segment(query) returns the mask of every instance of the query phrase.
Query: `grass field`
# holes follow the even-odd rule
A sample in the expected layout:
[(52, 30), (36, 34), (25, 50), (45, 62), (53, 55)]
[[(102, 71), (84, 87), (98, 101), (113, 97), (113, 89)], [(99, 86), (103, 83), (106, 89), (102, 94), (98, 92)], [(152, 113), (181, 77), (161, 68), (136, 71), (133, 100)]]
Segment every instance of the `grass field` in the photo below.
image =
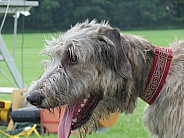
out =
[[(39, 55), (40, 50), (44, 47), (44, 41), (45, 37), (49, 39), (49, 33), (47, 34), (37, 33), (35, 34), (24, 34), (23, 58), (23, 62), (22, 64), (21, 61), (21, 56), (22, 38), (23, 38), (21, 34), (17, 34), (17, 46), (15, 58), (15, 62), (22, 75), (23, 73), (24, 80), (27, 86), (34, 80), (38, 78), (43, 72), (42, 65), (40, 64), (41, 60), (45, 57)], [(140, 100), (138, 100), (138, 105), (133, 115), (127, 115), (121, 114), (118, 119), (117, 123), (106, 132), (100, 132), (90, 135), (89, 138), (125, 138), (148, 138), (149, 136), (148, 132), (146, 129), (143, 125), (142, 121), (143, 115), (143, 110), (146, 104)], [(125, 33), (137, 34), (138, 35), (143, 37), (147, 39), (156, 45), (161, 46), (166, 46), (174, 40), (174, 38), (183, 39), (184, 41), (184, 29), (179, 29), (181, 30), (159, 30), (137, 31), (126, 31)], [(10, 53), (12, 53), (13, 45), (13, 35), (11, 34), (4, 34), (3, 37), (9, 49)], [(0, 87), (12, 87), (12, 86), (5, 78), (0, 71)], [(0, 62), (0, 69), (3, 70), (11, 79), (11, 76), (5, 63), (4, 62)], [(4, 94), (0, 94), (0, 100), (11, 100), (11, 95)], [(45, 138), (49, 137), (50, 138), (54, 138), (58, 136), (55, 134), (51, 134), (50, 136), (44, 135), (42, 136)], [(0, 129), (5, 129), (5, 127), (1, 126), (0, 125)], [(23, 70), (20, 68), (23, 63)], [(53, 35), (57, 35), (55, 34), (50, 34)], [(32, 136), (32, 138), (36, 137)]]

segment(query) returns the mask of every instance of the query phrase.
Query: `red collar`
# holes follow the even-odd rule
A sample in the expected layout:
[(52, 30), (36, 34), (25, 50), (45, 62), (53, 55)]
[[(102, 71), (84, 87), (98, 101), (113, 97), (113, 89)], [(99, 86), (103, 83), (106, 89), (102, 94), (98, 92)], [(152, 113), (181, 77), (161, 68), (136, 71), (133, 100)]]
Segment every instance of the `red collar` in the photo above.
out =
[(166, 79), (169, 69), (172, 57), (172, 50), (168, 48), (163, 48), (156, 46), (155, 45), (154, 54), (154, 59), (153, 63), (152, 68), (148, 77), (145, 90), (143, 94), (143, 95), (140, 96), (141, 99), (147, 103), (151, 105), (156, 99), (159, 94)]

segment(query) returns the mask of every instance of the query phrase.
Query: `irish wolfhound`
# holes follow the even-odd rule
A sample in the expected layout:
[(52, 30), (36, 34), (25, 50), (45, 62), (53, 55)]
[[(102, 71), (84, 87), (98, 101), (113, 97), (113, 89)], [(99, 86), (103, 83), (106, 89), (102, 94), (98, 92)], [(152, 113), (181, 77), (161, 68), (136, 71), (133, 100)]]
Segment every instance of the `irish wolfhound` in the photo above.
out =
[[(126, 114), (133, 113), (139, 96), (146, 102), (150, 104), (145, 108), (144, 122), (152, 134), (160, 138), (184, 138), (184, 51), (184, 41), (178, 41), (171, 44), (169, 49), (157, 47), (148, 41), (136, 35), (126, 34), (120, 33), (118, 29), (112, 28), (107, 22), (98, 23), (94, 20), (90, 22), (79, 23), (63, 34), (46, 42), (46, 46), (42, 53), (49, 56), (50, 60), (46, 62), (46, 69), (42, 76), (30, 86), (27, 100), (32, 104), (40, 108), (45, 108), (49, 109), (54, 107), (58, 107), (65, 104), (67, 107), (59, 125), (58, 132), (59, 138), (68, 138), (72, 129), (73, 130), (82, 128), (87, 131), (92, 128), (96, 128), (98, 123), (99, 118), (103, 118), (114, 112), (123, 112)], [(87, 135), (80, 135), (83, 137)]]

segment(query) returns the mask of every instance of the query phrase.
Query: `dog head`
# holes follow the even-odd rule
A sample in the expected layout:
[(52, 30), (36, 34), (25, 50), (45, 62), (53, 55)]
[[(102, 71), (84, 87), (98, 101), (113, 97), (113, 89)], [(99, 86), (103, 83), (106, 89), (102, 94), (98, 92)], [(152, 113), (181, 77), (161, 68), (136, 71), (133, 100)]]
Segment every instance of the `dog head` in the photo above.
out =
[(115, 112), (124, 112), (128, 113), (132, 112), (135, 107), (135, 99), (132, 95), (133, 84), (132, 83), (132, 70), (126, 54), (127, 52), (125, 45), (118, 29), (113, 28), (106, 22), (98, 23), (94, 20), (91, 22), (86, 21), (86, 22), (77, 24), (65, 33), (60, 35), (56, 38), (53, 38), (49, 41), (47, 41), (47, 45), (42, 52), (50, 57), (50, 60), (46, 61), (47, 65), (44, 74), (30, 86), (27, 100), (32, 104), (40, 108), (48, 108), (58, 107), (65, 104), (67, 107), (65, 111), (64, 116), (60, 124), (68, 124), (65, 129), (65, 133), (69, 133), (70, 129), (75, 129), (84, 127), (86, 131), (89, 127), (96, 127), (99, 119), (104, 117), (108, 117), (109, 114)]

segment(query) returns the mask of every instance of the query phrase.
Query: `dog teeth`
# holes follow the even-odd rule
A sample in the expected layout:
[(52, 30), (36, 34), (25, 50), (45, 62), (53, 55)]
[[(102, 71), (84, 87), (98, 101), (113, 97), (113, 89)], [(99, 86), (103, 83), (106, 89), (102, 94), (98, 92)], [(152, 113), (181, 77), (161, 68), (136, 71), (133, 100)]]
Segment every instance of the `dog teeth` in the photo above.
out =
[(75, 118), (71, 120), (73, 121), (71, 122), (76, 123), (77, 122), (77, 118)]
[(90, 93), (87, 97), (87, 99), (90, 98)]
[(82, 109), (78, 109), (78, 114), (81, 110)]
[(85, 105), (86, 104), (81, 104), (81, 108), (83, 108)]
[(84, 99), (83, 102), (86, 103), (87, 101), (87, 99)]

